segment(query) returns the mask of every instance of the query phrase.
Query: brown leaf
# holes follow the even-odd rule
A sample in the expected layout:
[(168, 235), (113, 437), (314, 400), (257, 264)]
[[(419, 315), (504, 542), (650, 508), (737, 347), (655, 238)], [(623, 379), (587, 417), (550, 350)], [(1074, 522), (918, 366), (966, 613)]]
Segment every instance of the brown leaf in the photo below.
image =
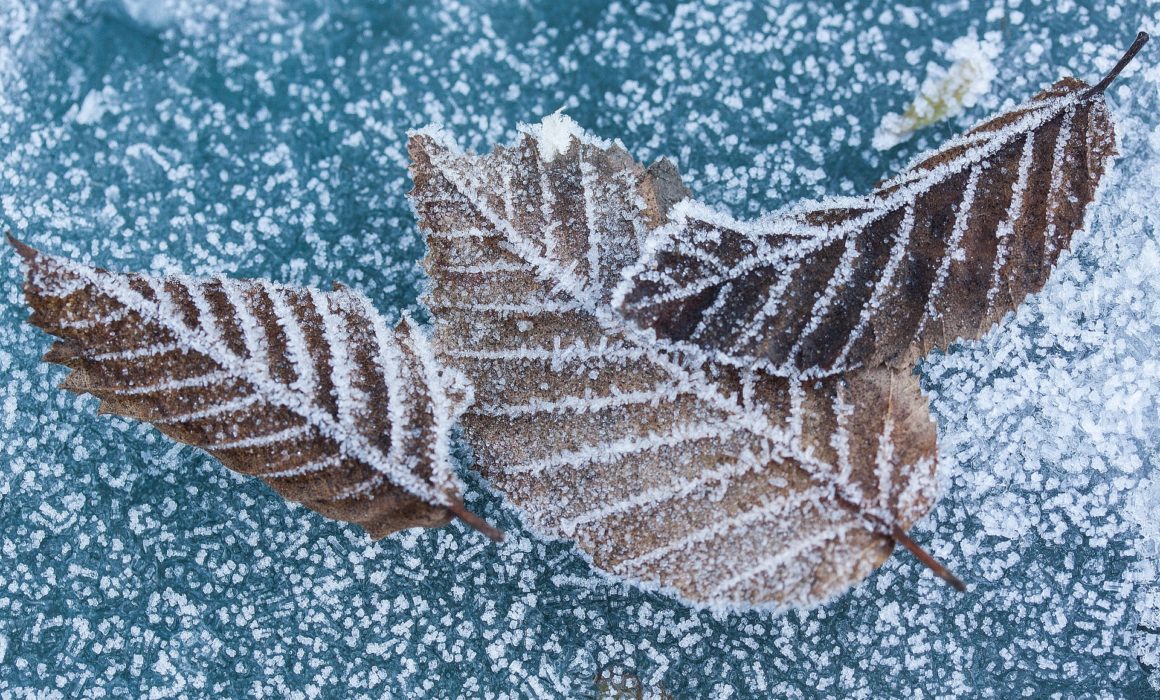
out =
[(10, 238), (27, 263), (25, 294), (33, 311), (29, 322), (58, 337), (44, 359), (72, 368), (61, 387), (101, 398), (100, 411), (147, 421), (175, 440), (204, 449), (234, 471), (259, 477), (280, 494), (328, 517), (356, 523), (377, 539), (402, 528), (444, 525), (455, 513), (478, 525), (461, 503), (462, 486), (449, 459), (448, 437), (454, 421), (471, 399), (471, 387), (459, 373), (440, 368), (422, 331), (406, 318), (392, 331), (364, 296), (343, 287), (331, 292), (280, 286), (262, 280), (198, 279), (182, 276), (160, 278), (114, 273), (46, 255)]
[(610, 291), (652, 227), (663, 223), (667, 206), (683, 189), (670, 163), (644, 170), (620, 147), (580, 134), (568, 119), (555, 115), (526, 130), (515, 145), (484, 156), (461, 153), (445, 133), (430, 128), (411, 136), (413, 199), (430, 247), (424, 262), (433, 284), (425, 300), (436, 319), (434, 346), (442, 361), (463, 371), (476, 388), (476, 402), (461, 419), (483, 475), (526, 512), (528, 524), (540, 532), (575, 540), (601, 570), (675, 591), (686, 600), (713, 605), (813, 605), (846, 589), (886, 559), (898, 533), (927, 511), (934, 499), (935, 432), (914, 376), (882, 369), (806, 383), (730, 371), (710, 374), (698, 359), (659, 348), (623, 322), (609, 305)]
[(1095, 88), (1073, 78), (1063, 79), (1028, 102), (988, 120), (924, 157), (866, 197), (834, 199), (798, 206), (783, 214), (748, 222), (735, 221), (688, 201), (675, 207), (672, 223), (660, 229), (616, 293), (615, 304), (629, 318), (679, 347), (708, 349), (719, 362), (749, 367), (758, 364), (775, 374), (826, 373), (862, 366), (910, 367), (933, 347), (944, 348), (956, 339), (975, 339), (1031, 293), (1041, 290), (1061, 252), (1067, 250), (1115, 150), (1115, 138), (1102, 91), (1148, 38), (1143, 33), (1115, 70)]

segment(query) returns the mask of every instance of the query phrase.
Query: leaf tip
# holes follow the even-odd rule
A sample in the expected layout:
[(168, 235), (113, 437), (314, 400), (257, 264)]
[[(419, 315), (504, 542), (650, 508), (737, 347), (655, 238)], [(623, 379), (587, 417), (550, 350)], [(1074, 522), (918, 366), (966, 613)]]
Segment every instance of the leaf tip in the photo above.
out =
[(5, 235), (8, 242), (25, 260), (31, 262), (37, 256), (38, 252), (32, 247), (16, 238), (10, 230), (7, 230)]
[(43, 355), (41, 359), (45, 362), (64, 365), (77, 358), (79, 354), (74, 346), (61, 341), (55, 341)]

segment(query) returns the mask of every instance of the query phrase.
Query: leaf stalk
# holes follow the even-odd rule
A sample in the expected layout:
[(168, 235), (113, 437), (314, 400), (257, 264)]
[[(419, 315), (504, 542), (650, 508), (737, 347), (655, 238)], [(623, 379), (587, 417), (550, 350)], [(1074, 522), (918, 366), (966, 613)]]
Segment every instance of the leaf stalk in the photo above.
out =
[(451, 505), (447, 507), (448, 511), (460, 519), (468, 526), (485, 535), (492, 540), (496, 542), (502, 542), (505, 536), (502, 530), (498, 529), (467, 509), (464, 503), (460, 500), (454, 500)]
[(930, 554), (910, 538), (898, 525), (893, 525), (891, 534), (894, 540), (910, 551), (917, 559), (931, 570), (934, 574), (941, 578), (958, 591), (963, 592), (967, 589), (965, 584)]
[(1113, 68), (1095, 85), (1088, 90), (1087, 97), (1099, 93), (1103, 93), (1106, 89), (1120, 74), (1131, 62), (1148, 41), (1150, 37), (1146, 32), (1140, 31), (1131, 45)]

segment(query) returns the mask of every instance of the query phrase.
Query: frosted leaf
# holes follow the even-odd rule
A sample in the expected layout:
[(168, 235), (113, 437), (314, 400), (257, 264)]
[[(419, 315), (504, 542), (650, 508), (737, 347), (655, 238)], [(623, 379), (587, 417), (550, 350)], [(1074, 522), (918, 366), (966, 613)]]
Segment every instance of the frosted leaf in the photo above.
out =
[(175, 440), (200, 447), (235, 471), (259, 477), (286, 499), (297, 501), (328, 517), (356, 523), (377, 539), (402, 528), (443, 525), (455, 514), (480, 524), (461, 504), (462, 487), (449, 456), (449, 436), (453, 423), (471, 400), (471, 387), (460, 373), (439, 367), (424, 333), (407, 317), (391, 330), (366, 298), (346, 287), (330, 292), (276, 285), (262, 280), (200, 279), (177, 275), (162, 278), (114, 273), (50, 256), (13, 241), (27, 263), (25, 294), (33, 311), (29, 322), (58, 337), (44, 359), (73, 369), (60, 386), (101, 398), (100, 411), (147, 421)]
[(1115, 150), (1115, 137), (1102, 92), (1148, 38), (1143, 33), (1115, 70), (1094, 88), (1074, 78), (1063, 79), (1024, 104), (989, 119), (925, 156), (865, 197), (823, 200), (755, 221), (738, 222), (688, 200), (674, 207), (673, 221), (656, 232), (616, 293), (614, 302), (627, 317), (686, 351), (709, 350), (720, 363), (761, 367), (778, 375), (821, 374), (862, 366), (910, 367), (933, 347), (944, 348), (957, 339), (978, 337), (1029, 294), (1041, 290), (1061, 252), (1068, 248)]
[(541, 129), (525, 128), (517, 144), (483, 157), (464, 153), (440, 130), (428, 129), (411, 136), (413, 199), (430, 248), (424, 264), (433, 284), (425, 300), (437, 321), (433, 344), (442, 361), (464, 372), (476, 388), (476, 402), (461, 419), (481, 473), (526, 513), (527, 521), (538, 532), (575, 539), (600, 570), (674, 591), (686, 601), (722, 606), (807, 606), (823, 601), (859, 581), (888, 556), (895, 539), (930, 507), (934, 497), (935, 433), (914, 376), (881, 369), (809, 383), (734, 372), (707, 374), (698, 357), (668, 352), (627, 326), (609, 305), (610, 291), (652, 227), (664, 222), (668, 206), (684, 192), (670, 162), (642, 168), (619, 146), (579, 135), (544, 158)]

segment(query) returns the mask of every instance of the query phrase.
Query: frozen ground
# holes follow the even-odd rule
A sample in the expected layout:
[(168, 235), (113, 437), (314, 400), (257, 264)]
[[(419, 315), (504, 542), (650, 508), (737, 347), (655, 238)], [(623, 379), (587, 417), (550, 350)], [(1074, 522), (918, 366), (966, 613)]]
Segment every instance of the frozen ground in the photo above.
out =
[[(679, 697), (845, 696), (850, 697), (1153, 697), (1160, 685), (1159, 505), (1160, 254), (1155, 186), (1160, 176), (1160, 48), (1149, 46), (1130, 75), (1110, 91), (1124, 152), (1085, 233), (1045, 290), (981, 341), (930, 358), (921, 369), (939, 424), (946, 497), (912, 533), (973, 585), (959, 596), (900, 554), (859, 588), (822, 609), (775, 618), (762, 614), (714, 616), (595, 577), (569, 544), (530, 539), (500, 500), (480, 494), (476, 507), (510, 531), (500, 548), (454, 526), (370, 543), (352, 527), (324, 521), (134, 422), (93, 416), (96, 402), (54, 390), (62, 370), (36, 363), (48, 340), (25, 324), (13, 254), (6, 253), (0, 332), (0, 422), (0, 695), (7, 697), (335, 696), (589, 697), (635, 683)], [(640, 159), (673, 155), (698, 196), (742, 216), (808, 196), (861, 190), (974, 119), (1069, 72), (1090, 78), (1107, 68), (1138, 30), (1160, 31), (1160, 6), (1143, 2), (939, 3), (928, 9), (880, 1), (836, 11), (830, 3), (440, 2), (144, 2), (0, 0), (0, 224), (43, 248), (123, 268), (262, 275), (300, 284), (342, 280), (367, 292), (392, 316), (415, 302), (422, 244), (406, 201), (405, 130), (441, 121), (476, 147), (510, 139), (515, 127), (561, 108), (600, 136), (619, 136)], [(932, 62), (968, 32), (998, 32), (997, 77), (977, 105), (883, 153), (870, 147), (876, 125), (915, 98)]]

